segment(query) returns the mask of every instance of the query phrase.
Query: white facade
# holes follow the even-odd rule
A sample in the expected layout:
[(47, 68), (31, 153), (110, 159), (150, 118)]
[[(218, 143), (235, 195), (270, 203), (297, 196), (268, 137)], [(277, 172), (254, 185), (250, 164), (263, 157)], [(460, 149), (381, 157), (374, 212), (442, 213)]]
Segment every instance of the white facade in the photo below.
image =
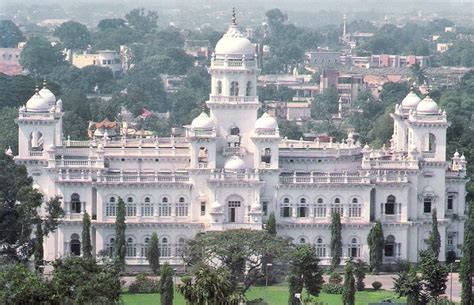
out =
[(113, 249), (116, 206), (119, 196), (126, 202), (127, 263), (131, 265), (146, 265), (145, 247), (153, 231), (159, 235), (162, 260), (180, 265), (179, 251), (185, 239), (193, 238), (197, 232), (245, 228), (261, 230), (269, 212), (275, 212), (279, 234), (293, 237), (296, 243), (315, 243), (324, 264), (329, 262), (330, 214), (335, 210), (342, 214), (344, 256), (356, 256), (368, 261), (367, 235), (376, 220), (382, 221), (386, 239), (385, 260), (388, 264), (399, 258), (417, 261), (417, 250), (424, 247), (431, 225), (431, 209), (437, 208), (442, 244), (440, 259), (444, 261), (446, 251), (452, 250), (459, 254), (458, 244), (462, 243), (465, 202), (466, 162), (463, 156), (455, 155), (451, 163), (445, 159), (447, 116), (428, 96), (422, 101), (411, 92), (392, 116), (395, 123), (391, 147), (375, 150), (355, 142), (351, 135), (341, 143), (326, 143), (281, 139), (276, 120), (266, 113), (257, 119), (258, 101), (256, 89), (258, 70), (253, 46), (238, 29), (234, 21), (217, 45), (211, 63), (212, 89), (207, 103), (211, 114), (201, 113), (186, 129), (186, 136), (179, 138), (149, 138), (93, 139), (89, 141), (63, 140), (61, 101), (51, 103), (51, 96), (45, 91), (36, 93), (19, 112), (19, 155), (14, 158), (18, 164), (24, 164), (46, 199), (59, 194), (63, 199), (66, 216), (58, 230), (45, 240), (45, 258), (49, 260), (80, 252), (81, 221), (84, 210), (93, 216), (92, 241), (95, 254)]

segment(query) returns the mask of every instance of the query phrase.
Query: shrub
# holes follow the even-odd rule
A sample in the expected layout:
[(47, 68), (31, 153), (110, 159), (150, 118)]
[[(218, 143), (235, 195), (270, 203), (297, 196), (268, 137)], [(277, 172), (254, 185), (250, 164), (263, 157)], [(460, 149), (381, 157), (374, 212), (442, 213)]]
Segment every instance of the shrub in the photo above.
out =
[(132, 293), (158, 293), (159, 291), (159, 282), (154, 280), (150, 278), (145, 274), (140, 274), (136, 276), (135, 281), (130, 284), (129, 288), (129, 292)]
[(322, 291), (329, 294), (342, 294), (343, 290), (343, 286), (342, 284), (330, 283), (324, 283), (322, 287)]
[(329, 283), (332, 284), (341, 284), (343, 280), (342, 276), (338, 273), (336, 272), (332, 272), (330, 275), (329, 279)]
[(378, 281), (374, 281), (372, 284), (372, 287), (375, 288), (373, 289), (377, 291), (378, 290), (382, 287), (382, 283)]

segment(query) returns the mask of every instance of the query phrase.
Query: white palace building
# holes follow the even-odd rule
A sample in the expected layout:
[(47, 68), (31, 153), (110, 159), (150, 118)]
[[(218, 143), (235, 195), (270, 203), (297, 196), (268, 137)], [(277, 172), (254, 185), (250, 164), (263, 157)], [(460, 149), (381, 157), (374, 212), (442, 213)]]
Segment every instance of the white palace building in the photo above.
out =
[(158, 232), (162, 260), (180, 266), (180, 250), (186, 239), (191, 239), (199, 232), (244, 228), (261, 230), (270, 212), (276, 215), (278, 234), (292, 237), (295, 243), (310, 243), (315, 245), (324, 265), (330, 262), (330, 214), (336, 211), (341, 214), (344, 257), (354, 256), (368, 261), (367, 233), (378, 219), (382, 222), (386, 242), (383, 259), (389, 264), (401, 258), (417, 262), (417, 251), (425, 247), (431, 225), (431, 211), (436, 207), (442, 244), (440, 258), (444, 260), (448, 250), (460, 255), (465, 214), (466, 159), (457, 152), (450, 160), (446, 160), (446, 131), (449, 125), (446, 114), (429, 96), (422, 100), (412, 91), (397, 105), (393, 114), (394, 129), (390, 147), (376, 150), (355, 141), (351, 134), (341, 143), (284, 139), (280, 137), (277, 121), (266, 112), (258, 118), (257, 76), (259, 72), (253, 44), (239, 31), (234, 18), (226, 33), (217, 43), (209, 71), (212, 77), (212, 88), (207, 104), (210, 114), (203, 112), (187, 126), (185, 136), (166, 138), (150, 137), (144, 138), (98, 132), (88, 141), (65, 140), (62, 128), (62, 103), (46, 87), (35, 93), (19, 111), (19, 154), (14, 158), (16, 163), (26, 165), (35, 185), (48, 199), (57, 195), (63, 198), (65, 217), (58, 229), (45, 240), (45, 260), (52, 260), (64, 256), (81, 254), (82, 217), (85, 210), (92, 216), (92, 242), (96, 256), (101, 250), (112, 251), (114, 246), (114, 225), (118, 198), (122, 197), (126, 205), (127, 265), (146, 266), (145, 249), (152, 233)]

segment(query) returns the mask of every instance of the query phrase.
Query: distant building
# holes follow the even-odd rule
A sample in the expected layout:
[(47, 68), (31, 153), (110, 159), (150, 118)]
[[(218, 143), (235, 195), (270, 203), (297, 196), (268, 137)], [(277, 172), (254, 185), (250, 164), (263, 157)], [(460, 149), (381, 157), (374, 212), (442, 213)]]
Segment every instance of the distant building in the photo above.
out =
[(289, 102), (285, 101), (266, 101), (264, 102), (268, 109), (268, 113), (273, 116), (278, 118), (290, 121), (295, 121), (299, 122), (301, 121), (305, 121), (311, 118), (311, 102), (305, 101), (293, 101)]
[(408, 67), (413, 65), (418, 64), (422, 67), (430, 66), (431, 56), (402, 55), (378, 54), (380, 55), (362, 56), (357, 56), (345, 55), (341, 56), (341, 62), (343, 65), (360, 67), (362, 68), (385, 67)]
[(443, 53), (447, 51), (452, 45), (453, 47), (453, 43), (437, 43), (437, 45), (436, 49), (438, 53)]
[(332, 69), (324, 69), (320, 79), (320, 90), (322, 94), (331, 87), (336, 88), (339, 96), (339, 107), (340, 111), (345, 112), (345, 109), (350, 108), (355, 100), (357, 99), (359, 92), (363, 91), (367, 88), (362, 75), (352, 74), (344, 74)]
[(115, 75), (122, 73), (123, 69), (120, 56), (117, 52), (109, 50), (105, 50), (103, 51), (99, 51), (95, 54), (87, 53), (73, 53), (68, 55), (69, 60), (74, 67), (81, 68), (92, 65), (97, 66), (106, 67), (110, 68)]
[(0, 48), (0, 73), (8, 75), (19, 75), (22, 71), (22, 67), (20, 64), (20, 56), (22, 49), (20, 48)]
[(184, 79), (184, 76), (180, 75), (170, 75), (162, 74), (161, 77), (162, 80), (164, 85), (165, 91), (169, 93), (173, 93), (177, 92)]
[(185, 43), (184, 49), (186, 53), (187, 54), (191, 56), (195, 59), (195, 63), (198, 64), (209, 59), (211, 54), (210, 40), (186, 40)]
[(315, 51), (313, 52), (306, 52), (305, 55), (305, 60), (307, 64), (310, 64), (321, 67), (337, 65), (341, 63), (341, 53), (336, 51)]

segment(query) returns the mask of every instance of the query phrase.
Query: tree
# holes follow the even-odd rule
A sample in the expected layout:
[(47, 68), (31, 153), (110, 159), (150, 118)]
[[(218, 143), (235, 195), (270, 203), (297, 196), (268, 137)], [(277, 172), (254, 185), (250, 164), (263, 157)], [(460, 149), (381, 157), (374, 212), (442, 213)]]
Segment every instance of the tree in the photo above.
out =
[(324, 93), (317, 96), (314, 101), (311, 105), (311, 116), (316, 119), (323, 120), (328, 122), (332, 122), (332, 118), (333, 114), (337, 113), (338, 109), (338, 105), (339, 97), (337, 91), (334, 87), (329, 87)]
[(66, 63), (64, 59), (64, 56), (59, 46), (52, 46), (49, 41), (42, 37), (34, 37), (29, 39), (21, 53), (20, 59), (20, 63), (24, 69), (28, 69), (31, 73), (36, 72), (42, 75), (48, 74), (50, 72), (57, 66), (65, 65)]
[(117, 264), (117, 267), (123, 270), (125, 266), (126, 246), (125, 229), (126, 231), (125, 216), (125, 204), (122, 198), (119, 196), (117, 207), (115, 225), (115, 260)]
[(173, 305), (173, 290), (174, 292), (173, 283), (173, 277), (174, 273), (169, 264), (165, 263), (161, 269), (159, 288), (161, 296), (161, 305)]
[(292, 252), (289, 263), (289, 268), (290, 280), (298, 284), (290, 288), (290, 298), (293, 298), (294, 293), (301, 293), (303, 286), (309, 294), (313, 296), (318, 296), (323, 284), (322, 271), (319, 265), (319, 259), (317, 255), (315, 247), (311, 245), (298, 245)]
[(108, 29), (115, 29), (119, 28), (126, 27), (125, 22), (125, 20), (118, 18), (113, 18), (111, 19), (104, 19), (100, 21), (97, 27), (100, 31), (102, 31)]
[(36, 239), (35, 240), (34, 252), (35, 268), (36, 270), (41, 272), (44, 261), (44, 250), (43, 245), (44, 239), (44, 235), (41, 222), (36, 225), (36, 230), (35, 235)]
[(425, 83), (428, 79), (426, 75), (426, 69), (425, 67), (421, 67), (419, 63), (416, 63), (410, 67), (410, 71), (412, 75), (412, 82), (416, 82), (419, 85), (421, 85)]
[(433, 254), (436, 258), (438, 258), (440, 250), (441, 244), (441, 238), (438, 230), (437, 213), (435, 207), (432, 211), (432, 229), (430, 233), (428, 241), (429, 249)]
[(298, 305), (300, 304), (300, 300), (298, 300), (295, 296), (296, 293), (300, 293), (302, 291), (303, 287), (303, 282), (301, 278), (295, 275), (291, 274), (290, 274), (288, 278), (289, 288), (289, 299), (288, 304), (291, 305)]
[(425, 294), (423, 290), (423, 285), (421, 279), (417, 274), (416, 270), (412, 266), (408, 270), (404, 270), (399, 272), (394, 280), (394, 289), (397, 294), (401, 297), (407, 297), (407, 305), (423, 305), (427, 303), (427, 299)]
[(80, 23), (73, 21), (67, 21), (69, 22), (62, 23), (59, 27), (54, 30), (54, 36), (58, 37), (65, 48), (70, 49), (83, 49), (87, 48), (91, 41), (90, 34), (86, 26)]
[(447, 267), (441, 264), (431, 250), (424, 250), (419, 252), (420, 260), (420, 264), (421, 278), (423, 282), (425, 293), (430, 296), (428, 297), (432, 300), (437, 304), (439, 297), (445, 293), (448, 274)]
[(43, 280), (39, 274), (31, 270), (24, 264), (2, 264), (0, 267), (0, 304), (10, 305), (21, 304), (47, 304), (58, 305), (60, 304), (51, 302), (53, 294), (52, 288), (47, 281)]
[(160, 259), (159, 261), (160, 256), (159, 243), (158, 236), (156, 232), (153, 232), (150, 239), (149, 246), (147, 250), (146, 255), (147, 259), (154, 274), (158, 274), (160, 270)]
[(231, 301), (236, 299), (235, 291), (233, 290), (229, 271), (223, 267), (219, 267), (215, 268), (204, 265), (199, 265), (193, 273), (193, 277), (181, 277), (182, 284), (177, 287), (178, 292), (182, 294), (187, 302), (188, 305), (199, 305), (216, 304), (219, 302)]
[(241, 283), (243, 294), (258, 280), (264, 279), (265, 275), (262, 271), (263, 263), (260, 258), (265, 257), (271, 257), (274, 263), (283, 262), (286, 258), (289, 252), (290, 246), (289, 239), (271, 235), (263, 231), (258, 231), (241, 229), (239, 230), (232, 230), (201, 233), (196, 236), (194, 240), (188, 241), (184, 259), (189, 265), (194, 266), (205, 265), (214, 268), (222, 266), (229, 270), (232, 286), (234, 290)]
[(276, 236), (277, 232), (276, 227), (276, 221), (274, 212), (271, 212), (269, 216), (267, 221), (266, 226), (265, 228), (267, 233), (273, 236)]
[(0, 20), (0, 47), (5, 48), (16, 48), (19, 42), (20, 42), (24, 41), (24, 37), (22, 33), (16, 24), (10, 20)]
[(355, 293), (356, 291), (354, 275), (354, 268), (353, 263), (352, 261), (348, 261), (347, 263), (346, 261), (345, 271), (344, 284), (343, 288), (342, 299), (343, 305), (354, 305), (355, 303)]
[(462, 305), (471, 305), (474, 301), (474, 297), (472, 292), (474, 272), (474, 202), (470, 203), (468, 218), (465, 224), (464, 236), (463, 249), (463, 255), (461, 260), (460, 279), (462, 286), (461, 299)]
[(356, 287), (358, 291), (363, 291), (365, 287), (364, 281), (366, 274), (367, 268), (367, 264), (363, 261), (360, 258), (353, 263), (354, 270), (354, 274), (356, 281)]
[(339, 265), (341, 260), (342, 254), (342, 228), (340, 216), (339, 212), (334, 212), (331, 216), (331, 223), (330, 227), (331, 231), (331, 239), (330, 243), (331, 255), (332, 256), (331, 261), (331, 267), (334, 271)]
[(72, 257), (70, 258), (56, 260), (53, 264), (54, 269), (53, 273), (53, 277), (50, 284), (53, 287), (54, 295), (49, 301), (53, 304), (113, 304), (118, 301), (120, 297), (121, 287), (119, 275), (114, 266), (107, 264), (99, 264), (93, 259), (81, 257)]
[(376, 275), (379, 271), (380, 267), (382, 263), (383, 257), (384, 239), (382, 226), (380, 222), (381, 221), (377, 221), (374, 227), (373, 226), (368, 235), (367, 240), (369, 248), (369, 263), (370, 271)]
[(145, 13), (145, 8), (138, 8), (134, 9), (125, 15), (125, 17), (128, 22), (129, 26), (139, 31), (144, 34), (150, 32), (157, 27), (158, 15), (156, 11), (150, 11), (150, 10)]
[[(35, 244), (33, 238), (33, 229), (38, 224), (42, 225), (43, 236), (46, 236), (57, 228), (60, 220), (63, 216), (64, 212), (61, 207), (60, 197), (54, 197), (43, 204), (43, 195), (32, 187), (32, 178), (28, 177), (26, 167), (15, 164), (11, 157), (1, 154), (0, 160), (0, 258), (16, 261), (26, 261), (33, 253)], [(44, 209), (43, 217), (39, 215), (40, 208)]]
[(82, 231), (82, 254), (84, 258), (92, 258), (92, 248), (90, 231), (91, 227), (91, 222), (89, 214), (85, 211), (83, 216), (82, 225), (83, 226)]
[(294, 122), (285, 120), (278, 120), (279, 131), (282, 138), (286, 138), (291, 139), (298, 140), (303, 137), (303, 132), (302, 132), (300, 127)]
[(11, 148), (14, 155), (18, 154), (18, 128), (12, 128), (12, 126), (15, 126), (15, 120), (18, 116), (18, 109), (7, 107), (1, 108), (0, 119), (0, 148), (4, 149)]

